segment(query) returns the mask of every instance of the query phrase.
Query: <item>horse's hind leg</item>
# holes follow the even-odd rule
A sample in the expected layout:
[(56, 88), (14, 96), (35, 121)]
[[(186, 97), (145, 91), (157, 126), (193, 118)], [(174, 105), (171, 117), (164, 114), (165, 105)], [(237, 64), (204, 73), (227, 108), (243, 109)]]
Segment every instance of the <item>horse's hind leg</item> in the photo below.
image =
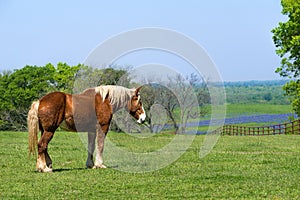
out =
[[(52, 169), (52, 161), (49, 154), (48, 153), (48, 147), (46, 148), (44, 154), (45, 152), (45, 156), (46, 166), (51, 169)], [(49, 140), (48, 144), (50, 142)]]
[(86, 167), (88, 168), (92, 168), (94, 165), (93, 159), (93, 155), (95, 148), (95, 143), (96, 133), (94, 132), (88, 132), (88, 155), (86, 163)]
[(49, 149), (47, 149), (45, 150), (45, 154), (46, 166), (51, 169), (52, 169), (52, 161), (49, 155), (47, 150)]
[(52, 167), (51, 169), (50, 163), (52, 166), (52, 162), (49, 155), (47, 151), (48, 144), (52, 138), (54, 134), (53, 132), (44, 131), (38, 143), (38, 152), (37, 165), (36, 167), (38, 172), (52, 172)]

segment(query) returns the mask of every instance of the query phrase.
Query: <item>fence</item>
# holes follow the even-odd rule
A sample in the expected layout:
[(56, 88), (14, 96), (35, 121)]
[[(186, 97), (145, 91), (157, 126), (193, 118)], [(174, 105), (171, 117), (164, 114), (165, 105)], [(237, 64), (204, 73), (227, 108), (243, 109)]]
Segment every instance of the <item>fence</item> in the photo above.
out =
[(253, 127), (247, 127), (235, 125), (226, 125), (214, 131), (213, 134), (230, 135), (252, 135), (256, 136), (263, 135), (287, 134), (300, 134), (300, 119), (287, 123), (279, 124), (267, 126)]

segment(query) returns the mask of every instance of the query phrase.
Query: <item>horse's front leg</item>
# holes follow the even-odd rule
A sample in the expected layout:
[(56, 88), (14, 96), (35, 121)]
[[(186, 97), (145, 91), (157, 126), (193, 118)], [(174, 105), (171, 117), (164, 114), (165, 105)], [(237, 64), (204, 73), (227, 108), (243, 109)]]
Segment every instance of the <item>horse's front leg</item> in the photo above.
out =
[(95, 150), (95, 143), (96, 133), (94, 132), (88, 132), (88, 155), (86, 163), (86, 167), (89, 168), (93, 168), (94, 166), (93, 158), (93, 154)]
[(93, 168), (106, 168), (106, 167), (103, 163), (103, 156), (104, 146), (104, 142), (108, 129), (109, 125), (105, 125), (100, 128), (97, 128), (96, 134), (97, 138), (96, 136), (97, 143), (96, 154), (95, 164)]

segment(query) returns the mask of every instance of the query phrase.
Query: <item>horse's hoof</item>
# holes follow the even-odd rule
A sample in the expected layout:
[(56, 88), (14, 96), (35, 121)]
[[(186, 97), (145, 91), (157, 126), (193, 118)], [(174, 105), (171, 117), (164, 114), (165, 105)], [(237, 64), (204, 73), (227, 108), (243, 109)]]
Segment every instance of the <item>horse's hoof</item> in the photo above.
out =
[(94, 164), (93, 169), (102, 168), (108, 168), (103, 164), (99, 165), (95, 165)]
[(95, 167), (91, 165), (86, 165), (87, 170), (88, 169), (91, 169)]
[(86, 162), (86, 168), (90, 169), (94, 167), (94, 163), (92, 162)]
[(47, 172), (53, 172), (52, 168), (47, 168), (49, 167), (45, 168), (43, 172), (49, 173)]
[(43, 169), (39, 168), (35, 171), (39, 172), (46, 173), (54, 171), (52, 170), (54, 169), (47, 167)]

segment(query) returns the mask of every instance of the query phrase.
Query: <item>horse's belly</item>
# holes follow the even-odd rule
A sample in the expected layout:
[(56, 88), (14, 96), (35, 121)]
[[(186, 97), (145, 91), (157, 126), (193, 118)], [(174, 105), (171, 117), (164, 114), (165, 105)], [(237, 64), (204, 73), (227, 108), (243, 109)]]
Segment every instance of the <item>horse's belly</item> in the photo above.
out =
[(94, 131), (96, 130), (96, 126), (97, 122), (93, 119), (83, 118), (79, 118), (74, 120), (73, 118), (67, 118), (60, 124), (60, 128), (67, 131), (79, 132)]
[(77, 131), (74, 125), (72, 126), (65, 121), (67, 120), (65, 120), (60, 124), (60, 128), (66, 131), (71, 131), (76, 132)]

